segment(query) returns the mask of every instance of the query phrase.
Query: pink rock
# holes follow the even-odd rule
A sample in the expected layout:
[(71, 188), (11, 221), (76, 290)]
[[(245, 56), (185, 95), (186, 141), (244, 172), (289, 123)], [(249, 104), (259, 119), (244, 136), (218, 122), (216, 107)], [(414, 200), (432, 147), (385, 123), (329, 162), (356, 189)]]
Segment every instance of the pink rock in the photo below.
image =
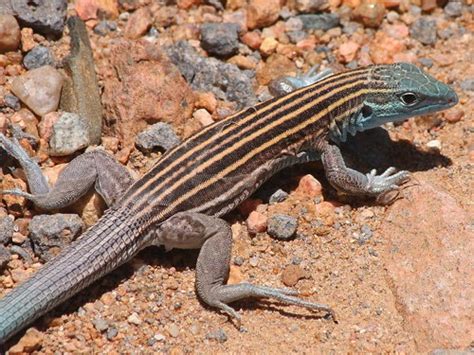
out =
[(75, 9), (79, 17), (83, 20), (96, 19), (98, 15), (102, 18), (116, 18), (118, 15), (118, 11), (117, 0), (75, 0)]
[(54, 112), (47, 113), (45, 116), (43, 116), (38, 126), (39, 130), (40, 137), (46, 140), (48, 142), (50, 138), (52, 133), (52, 129), (53, 125), (57, 122), (60, 116), (59, 112), (54, 111)]
[(150, 11), (147, 7), (142, 7), (133, 13), (129, 18), (127, 24), (125, 28), (125, 37), (132, 39), (137, 39), (144, 35), (148, 30), (151, 26), (153, 21)]
[(47, 65), (31, 70), (12, 81), (11, 88), (12, 92), (33, 111), (40, 116), (44, 115), (57, 109), (59, 102), (61, 89), (64, 81), (63, 76), (55, 69), (51, 66)]
[(246, 223), (247, 223), (248, 231), (253, 234), (260, 233), (266, 231), (267, 227), (267, 217), (264, 215), (256, 211), (252, 211), (248, 217)]
[(16, 50), (19, 46), (20, 42), (20, 28), (17, 21), (12, 15), (8, 14), (0, 14), (0, 53), (3, 53)]
[(311, 175), (307, 174), (300, 179), (298, 186), (295, 192), (312, 198), (316, 197), (321, 196), (322, 192), (322, 186), (318, 180)]
[(424, 352), (439, 348), (452, 349), (464, 349), (469, 347), (474, 337), (474, 265), (473, 261), (474, 249), (474, 240), (472, 231), (468, 227), (473, 218), (458, 203), (454, 197), (443, 191), (426, 183), (422, 183), (404, 191), (404, 198), (397, 201), (391, 208), (381, 227), (380, 235), (384, 236), (386, 242), (382, 257), (393, 288), (399, 310), (405, 321), (405, 328), (413, 333), (419, 351)]
[(359, 50), (360, 46), (359, 44), (353, 41), (343, 43), (339, 48), (338, 53), (338, 58), (345, 63), (347, 63), (353, 60), (354, 60), (358, 50)]

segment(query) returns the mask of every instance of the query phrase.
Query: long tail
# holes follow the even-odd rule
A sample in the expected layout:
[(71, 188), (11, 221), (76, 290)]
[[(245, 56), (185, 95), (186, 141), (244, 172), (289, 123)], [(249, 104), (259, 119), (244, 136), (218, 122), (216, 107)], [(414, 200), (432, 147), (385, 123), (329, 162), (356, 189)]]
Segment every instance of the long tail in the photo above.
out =
[(145, 246), (137, 234), (137, 228), (132, 229), (131, 223), (124, 223), (124, 215), (110, 210), (100, 219), (97, 224), (84, 233), (81, 237), (48, 263), (29, 279), (8, 293), (4, 298), (0, 299), (0, 344), (4, 343), (12, 336), (26, 326), (53, 308), (66, 300), (96, 280), (130, 259)]

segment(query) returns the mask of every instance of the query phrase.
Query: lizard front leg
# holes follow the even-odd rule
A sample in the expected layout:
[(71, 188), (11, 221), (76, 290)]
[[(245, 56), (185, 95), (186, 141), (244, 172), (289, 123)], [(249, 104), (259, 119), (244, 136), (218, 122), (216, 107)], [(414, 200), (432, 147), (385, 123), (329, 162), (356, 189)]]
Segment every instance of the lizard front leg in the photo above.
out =
[(38, 164), (25, 152), (16, 139), (10, 140), (0, 133), (0, 146), (11, 156), (18, 160), (25, 173), (31, 193), (25, 192), (17, 189), (13, 190), (0, 191), (0, 194), (12, 194), (21, 196), (33, 201), (37, 207), (47, 210), (62, 208), (72, 204), (85, 194), (94, 184), (97, 191), (104, 199), (108, 206), (112, 205), (134, 181), (127, 169), (118, 163), (114, 158), (104, 151), (98, 149), (83, 154), (72, 160), (61, 172), (55, 185), (50, 188)]
[(366, 174), (361, 173), (346, 166), (339, 148), (335, 145), (324, 143), (319, 149), (326, 176), (331, 185), (339, 191), (354, 195), (362, 195), (375, 196), (379, 202), (384, 203), (391, 201), (386, 199), (387, 193), (397, 190), (401, 184), (409, 179), (409, 171), (404, 171), (395, 172), (397, 170), (393, 167), (388, 168), (385, 172), (380, 175), (376, 175), (376, 169), (372, 170), (370, 173)]
[(307, 308), (316, 311), (322, 311), (334, 317), (334, 312), (328, 305), (308, 302), (296, 297), (297, 291), (244, 283), (229, 285), (225, 284), (229, 274), (229, 267), (232, 245), (232, 235), (230, 226), (222, 219), (195, 212), (183, 212), (175, 215), (161, 225), (158, 232), (156, 244), (163, 244), (168, 247), (177, 248), (201, 248), (196, 267), (196, 291), (200, 298), (207, 304), (224, 312), (240, 323), (240, 315), (228, 304), (232, 302), (246, 298), (272, 298), (285, 303)]

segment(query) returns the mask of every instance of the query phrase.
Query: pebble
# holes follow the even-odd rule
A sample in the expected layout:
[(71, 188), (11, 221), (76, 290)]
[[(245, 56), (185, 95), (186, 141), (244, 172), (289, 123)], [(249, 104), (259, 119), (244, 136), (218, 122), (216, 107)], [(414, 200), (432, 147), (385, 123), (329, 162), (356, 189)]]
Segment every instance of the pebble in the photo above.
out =
[(423, 58), (419, 58), (418, 61), (421, 65), (427, 68), (431, 68), (432, 67), (434, 63), (432, 59), (431, 58), (421, 57)]
[(289, 8), (297, 11), (301, 13), (310, 13), (319, 12), (322, 10), (326, 9), (328, 5), (328, 1), (326, 0), (291, 0), (293, 1), (288, 1), (288, 4)]
[(444, 12), (449, 16), (454, 17), (458, 17), (462, 15), (463, 11), (463, 5), (461, 1), (449, 1), (444, 8)]
[(278, 20), (279, 14), (281, 7), (281, 0), (255, 0), (251, 1), (247, 7), (247, 25), (250, 30), (263, 27), (270, 26)]
[(270, 217), (268, 223), (268, 234), (278, 239), (283, 240), (287, 240), (291, 238), (295, 235), (298, 224), (296, 218), (287, 215), (281, 214), (277, 214)]
[(238, 36), (239, 26), (234, 23), (206, 23), (201, 26), (201, 45), (204, 50), (211, 55), (219, 57), (228, 57), (238, 52), (239, 44)]
[(249, 260), (249, 265), (253, 266), (251, 267), (255, 267), (259, 264), (258, 263), (259, 260), (257, 256), (252, 256)]
[(437, 39), (436, 35), (437, 31), (436, 20), (429, 18), (425, 17), (421, 17), (415, 21), (412, 25), (410, 31), (411, 36), (423, 44), (430, 45), (435, 44)]
[(282, 273), (281, 279), (284, 285), (287, 286), (291, 287), (296, 285), (299, 280), (307, 277), (307, 273), (298, 265), (292, 264), (286, 266)]
[(20, 101), (17, 97), (13, 95), (8, 94), (4, 96), (4, 100), (5, 106), (17, 111), (21, 108)]
[[(79, 17), (83, 20), (96, 19), (98, 16), (108, 18), (116, 18), (118, 15), (118, 2), (109, 0), (75, 0), (75, 9)], [(122, 3), (128, 3), (127, 1)]]
[(14, 232), (14, 225), (13, 218), (10, 216), (3, 216), (1, 217), (0, 218), (0, 245), (5, 245), (10, 242)]
[(103, 36), (107, 35), (109, 32), (118, 30), (117, 29), (117, 24), (115, 21), (101, 20), (94, 28), (94, 33), (99, 34), (97, 35)]
[(220, 329), (217, 330), (209, 333), (206, 335), (206, 339), (212, 340), (216, 340), (219, 343), (223, 343), (227, 341), (228, 339), (228, 337), (224, 330), (220, 328)]
[(141, 7), (132, 14), (130, 16), (124, 31), (127, 38), (132, 39), (137, 39), (147, 33), (153, 22), (153, 19), (150, 11), (148, 7)]
[(112, 340), (114, 338), (118, 335), (118, 331), (116, 327), (112, 326), (109, 326), (106, 332), (106, 337), (108, 340)]
[(193, 117), (196, 118), (203, 127), (210, 125), (210, 124), (214, 123), (214, 121), (211, 114), (205, 109), (202, 108), (197, 110), (193, 113)]
[(60, 114), (60, 116), (57, 121), (53, 124), (51, 137), (49, 142), (50, 148), (49, 155), (56, 156), (67, 156), (90, 145), (89, 130), (89, 125), (87, 119), (84, 118), (75, 113), (64, 112)]
[(68, 245), (79, 236), (84, 228), (84, 223), (78, 215), (72, 214), (61, 214), (48, 215), (37, 215), (33, 217), (29, 225), (30, 239), (34, 247), (35, 254), (44, 262), (48, 261), (58, 254), (60, 250)]
[(317, 197), (322, 195), (322, 186), (320, 182), (310, 174), (307, 174), (301, 178), (295, 192), (311, 198)]
[(101, 318), (97, 318), (92, 321), (92, 324), (93, 322), (95, 328), (100, 332), (104, 332), (108, 329), (108, 325), (107, 321)]
[(441, 150), (441, 142), (438, 140), (432, 140), (428, 142), (427, 141), (426, 145), (430, 150), (439, 151)]
[(38, 68), (45, 65), (54, 65), (54, 60), (52, 55), (50, 49), (41, 45), (35, 47), (25, 55), (23, 61), (23, 65), (29, 70), (33, 69)]
[(461, 109), (457, 108), (453, 108), (444, 112), (444, 119), (450, 123), (455, 123), (460, 121), (465, 114), (465, 112)]
[(460, 82), (460, 88), (465, 91), (474, 91), (474, 78), (469, 78)]
[(38, 115), (42, 116), (57, 109), (59, 102), (61, 90), (64, 80), (61, 74), (51, 66), (47, 65), (36, 69), (31, 70), (13, 80), (11, 85), (11, 89), (14, 94), (33, 111)]
[(127, 319), (128, 322), (135, 325), (140, 325), (142, 322), (137, 313), (135, 312), (133, 312)]
[(42, 345), (44, 335), (40, 332), (34, 328), (29, 328), (26, 332), (24, 336), (19, 340), (17, 344), (10, 348), (9, 353), (10, 354), (31, 353), (40, 349)]
[(281, 189), (279, 189), (276, 191), (270, 196), (269, 201), (270, 204), (274, 204), (277, 203), (282, 202), (288, 198), (289, 194), (283, 190)]
[(179, 335), (180, 331), (179, 327), (174, 323), (172, 323), (168, 325), (167, 330), (170, 336), (174, 338), (175, 338)]
[(244, 258), (240, 256), (236, 256), (238, 257), (235, 257), (233, 261), (234, 265), (239, 266), (243, 265), (244, 261)]
[(362, 23), (367, 27), (371, 27), (376, 28), (380, 26), (384, 18), (385, 14), (385, 8), (383, 4), (379, 1), (373, 0), (363, 0), (361, 4), (357, 6), (353, 13), (354, 18), (358, 20)]
[(12, 254), (16, 254), (20, 256), (25, 262), (29, 264), (33, 263), (33, 260), (30, 254), (25, 250), (21, 247), (17, 245), (12, 245), (10, 248), (11, 255)]
[(260, 213), (256, 211), (252, 211), (249, 215), (246, 222), (249, 233), (254, 234), (265, 232), (267, 228), (267, 217), (261, 213)]
[(138, 134), (136, 138), (136, 144), (139, 149), (145, 152), (149, 152), (155, 149), (160, 149), (167, 150), (179, 144), (180, 140), (174, 131), (172, 126), (169, 123), (159, 122), (149, 127), (145, 130)]
[(47, 36), (51, 36), (58, 38), (62, 35), (65, 25), (67, 5), (67, 0), (54, 0), (42, 1), (20, 0), (16, 0), (11, 2), (12, 9), (15, 13), (15, 17), (21, 22), (23, 27), (28, 27), (33, 29), (37, 33)]
[(340, 22), (340, 18), (338, 14), (331, 13), (323, 14), (309, 14), (299, 15), (298, 18), (303, 22), (303, 26), (305, 30), (310, 30), (312, 29), (317, 30), (321, 30), (326, 31), (330, 29), (338, 26)]
[(0, 14), (0, 53), (5, 53), (10, 51), (14, 51), (19, 48), (21, 36), (20, 32), (20, 28), (16, 19), (12, 15), (8, 14)]
[(11, 255), (8, 249), (4, 246), (0, 244), (0, 272), (6, 266), (11, 259)]
[(342, 43), (338, 50), (337, 55), (338, 53), (338, 58), (344, 63), (348, 63), (354, 60), (358, 51), (360, 47), (361, 46), (357, 43), (353, 41), (350, 41)]

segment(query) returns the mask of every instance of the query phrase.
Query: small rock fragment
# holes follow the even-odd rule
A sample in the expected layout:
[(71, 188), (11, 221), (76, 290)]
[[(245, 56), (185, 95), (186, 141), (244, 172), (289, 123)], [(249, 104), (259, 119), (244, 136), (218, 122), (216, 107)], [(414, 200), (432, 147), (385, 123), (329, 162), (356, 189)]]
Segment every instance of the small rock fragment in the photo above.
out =
[(441, 142), (438, 140), (432, 140), (428, 142), (427, 141), (426, 145), (430, 150), (439, 151), (441, 150)]
[(137, 313), (135, 312), (133, 312), (127, 319), (129, 323), (137, 325), (140, 325), (142, 322)]
[(267, 229), (267, 217), (261, 213), (260, 213), (256, 211), (252, 211), (249, 215), (247, 219), (247, 225), (249, 233), (255, 234), (263, 232)]
[(291, 264), (287, 266), (286, 266), (282, 274), (281, 278), (284, 285), (291, 287), (296, 285), (299, 280), (307, 277), (307, 274), (299, 265)]
[(118, 331), (116, 327), (112, 326), (108, 328), (106, 333), (106, 337), (108, 340), (112, 340), (114, 338), (118, 335)]
[(202, 48), (211, 55), (219, 57), (228, 57), (238, 52), (238, 36), (239, 26), (234, 23), (206, 23), (201, 26), (201, 44)]
[(320, 182), (310, 174), (307, 174), (300, 179), (298, 186), (295, 192), (311, 198), (321, 196), (322, 192), (322, 186)]
[(14, 223), (12, 217), (8, 216), (4, 216), (0, 217), (0, 245), (6, 245), (11, 239), (13, 235), (14, 231)]
[(49, 65), (54, 65), (54, 60), (52, 55), (50, 49), (44, 46), (40, 45), (35, 47), (25, 55), (23, 61), (23, 65), (29, 70), (38, 68), (42, 66)]
[(57, 109), (59, 102), (61, 90), (64, 79), (60, 73), (51, 66), (47, 65), (45, 66), (31, 70), (13, 80), (11, 85), (11, 89), (14, 94), (32, 110), (38, 115), (42, 116)]
[(32, 241), (35, 253), (42, 261), (46, 262), (59, 253), (61, 249), (68, 245), (79, 236), (84, 228), (84, 225), (80, 217), (74, 214), (55, 214), (51, 215), (37, 215), (33, 217), (29, 225), (30, 237), (31, 241)]
[(226, 342), (228, 338), (224, 330), (220, 328), (220, 329), (217, 330), (209, 333), (206, 335), (206, 339), (212, 340), (216, 340), (217, 342), (222, 343)]
[(148, 7), (141, 7), (132, 14), (129, 18), (127, 24), (125, 28), (125, 37), (132, 39), (137, 39), (144, 35), (148, 30), (151, 26), (153, 22), (152, 16)]
[(163, 122), (159, 122), (151, 126), (144, 131), (138, 134), (136, 140), (136, 144), (139, 149), (146, 152), (152, 151), (154, 149), (159, 148), (165, 150), (165, 151), (179, 144), (180, 140), (174, 131), (172, 126), (168, 124)]
[(423, 44), (430, 45), (435, 44), (437, 39), (436, 34), (436, 20), (431, 18), (421, 17), (415, 21), (412, 25), (410, 31), (411, 36), (416, 39)]
[(276, 22), (279, 16), (281, 6), (281, 2), (278, 0), (254, 0), (256, 1), (251, 1), (247, 7), (247, 25), (249, 29), (261, 28), (264, 27), (269, 26)]
[(11, 259), (11, 255), (8, 249), (4, 246), (0, 244), (0, 271), (6, 266)]
[(298, 223), (296, 218), (286, 215), (281, 214), (277, 214), (270, 217), (268, 223), (268, 233), (275, 238), (283, 240), (287, 240), (293, 237), (296, 232), (297, 227)]
[(102, 333), (108, 329), (108, 325), (107, 321), (101, 318), (97, 318), (92, 321), (92, 322), (94, 325), (95, 329)]
[(41, 348), (43, 340), (43, 334), (34, 328), (29, 328), (26, 332), (26, 333), (19, 341), (17, 345), (23, 349), (22, 351), (26, 353), (31, 353)]
[(89, 133), (89, 128), (87, 120), (77, 114), (65, 112), (61, 114), (58, 120), (53, 124), (50, 142), (50, 154), (54, 156), (66, 156), (86, 147), (90, 144)]
[(287, 4), (288, 7), (297, 11), (300, 13), (311, 13), (318, 12), (327, 8), (328, 6), (328, 0), (290, 0)]
[(469, 91), (474, 91), (474, 78), (469, 78), (460, 82), (460, 86), (462, 90)]
[(369, 0), (365, 0), (354, 10), (353, 15), (355, 19), (357, 19), (361, 22), (366, 26), (376, 28), (380, 26), (382, 22), (385, 15), (385, 9), (384, 5), (379, 1)]
[(269, 203), (272, 204), (280, 202), (282, 202), (288, 198), (289, 194), (281, 189), (279, 189), (273, 193), (270, 197), (269, 199)]
[(174, 338), (175, 338), (179, 335), (180, 331), (179, 327), (174, 323), (172, 323), (168, 325), (167, 330), (170, 336)]
[(16, 20), (12, 15), (8, 14), (4, 14), (0, 13), (0, 53), (5, 53), (9, 51), (15, 51), (19, 47), (20, 43), (20, 28)]
[(463, 9), (463, 5), (462, 1), (449, 1), (444, 8), (444, 12), (449, 16), (454, 17), (458, 17), (462, 15)]
[(334, 13), (329, 13), (327, 14), (309, 14), (299, 15), (298, 17), (303, 23), (304, 29), (307, 30), (313, 29), (326, 31), (330, 29), (338, 26), (340, 22), (340, 16)]
[(465, 112), (461, 109), (455, 108), (453, 108), (444, 112), (444, 118), (450, 123), (455, 123), (460, 121), (465, 114)]

